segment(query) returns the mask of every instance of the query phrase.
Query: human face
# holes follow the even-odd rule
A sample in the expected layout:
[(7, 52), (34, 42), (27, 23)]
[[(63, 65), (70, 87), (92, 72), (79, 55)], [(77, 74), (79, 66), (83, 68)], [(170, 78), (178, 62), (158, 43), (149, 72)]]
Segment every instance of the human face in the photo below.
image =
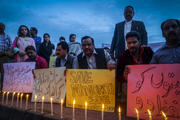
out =
[(76, 37), (77, 36), (73, 35), (70, 40), (70, 42), (75, 42)]
[(31, 29), (30, 28), (30, 33), (32, 37), (35, 37), (37, 35), (35, 30)]
[(50, 39), (51, 38), (47, 35), (44, 36), (44, 41), (47, 43), (49, 43)]
[(0, 24), (0, 33), (4, 33), (5, 27), (4, 26)]
[(33, 50), (27, 50), (26, 53), (30, 60), (35, 60), (36, 56), (36, 52)]
[(170, 45), (174, 45), (179, 41), (180, 33), (180, 28), (175, 20), (170, 20), (165, 23), (164, 24), (162, 28), (162, 31), (163, 37), (167, 38), (166, 39), (166, 43)]
[(65, 58), (65, 57), (67, 54), (67, 50), (64, 50), (61, 46), (60, 44), (59, 46), (57, 46), (56, 50), (56, 54), (58, 57)]
[(20, 30), (21, 33), (23, 37), (26, 37), (28, 32), (27, 28), (23, 26), (22, 26)]
[(130, 53), (134, 53), (133, 54), (137, 52), (139, 48), (140, 44), (139, 40), (135, 37), (131, 37), (127, 38), (127, 45), (130, 52)]
[(91, 39), (89, 38), (85, 39), (83, 39), (82, 42), (82, 47), (83, 51), (85, 54), (85, 55), (90, 57), (92, 54), (94, 49), (94, 45)]
[(126, 7), (124, 11), (124, 16), (127, 21), (131, 21), (134, 15), (134, 12), (132, 8), (130, 7)]

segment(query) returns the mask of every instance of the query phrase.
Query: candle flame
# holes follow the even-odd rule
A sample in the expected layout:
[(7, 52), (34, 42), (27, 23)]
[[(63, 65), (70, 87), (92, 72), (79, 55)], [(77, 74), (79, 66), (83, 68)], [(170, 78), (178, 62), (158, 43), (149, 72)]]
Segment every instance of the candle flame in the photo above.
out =
[(29, 94), (27, 94), (26, 96), (28, 99), (29, 95)]
[(73, 101), (73, 106), (75, 103), (75, 98)]
[(4, 90), (3, 95), (6, 94), (6, 90), (5, 92)]
[(35, 101), (37, 99), (37, 95), (35, 95)]
[(62, 97), (61, 99), (61, 103), (63, 103), (64, 102)]
[(104, 104), (102, 104), (102, 109), (104, 109)]
[(148, 108), (147, 110), (150, 117), (151, 116), (151, 112)]
[(23, 93), (22, 92), (21, 97), (23, 97)]
[(85, 102), (85, 107), (87, 107), (87, 102)]
[(45, 99), (43, 95), (42, 98), (43, 101)]
[(118, 112), (120, 113), (121, 112), (121, 108), (119, 106)]
[(7, 92), (7, 96), (9, 93), (10, 92)]
[(51, 97), (50, 99), (52, 103), (53, 99), (53, 98)]
[(14, 96), (16, 92), (13, 92), (13, 96)]
[(165, 119), (166, 118), (167, 118), (166, 114), (162, 111), (163, 112), (161, 112)]
[(138, 109), (135, 108), (136, 113), (139, 114), (139, 113)]
[(19, 93), (16, 95), (19, 96), (21, 94)]

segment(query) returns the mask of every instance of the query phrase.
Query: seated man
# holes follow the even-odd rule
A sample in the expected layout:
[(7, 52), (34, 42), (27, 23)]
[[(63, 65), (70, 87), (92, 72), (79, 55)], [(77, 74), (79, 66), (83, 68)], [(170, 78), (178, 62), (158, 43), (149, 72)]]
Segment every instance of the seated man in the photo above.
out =
[(35, 69), (48, 68), (48, 65), (45, 59), (37, 55), (36, 51), (34, 47), (35, 46), (27, 46), (25, 49), (25, 51), (28, 57), (28, 59), (26, 59), (26, 62), (36, 62), (36, 64)]
[(174, 19), (169, 19), (165, 21), (161, 24), (161, 26), (162, 34), (163, 36), (166, 40), (165, 46), (164, 44), (160, 49), (156, 51), (151, 61), (151, 64), (167, 64), (180, 63), (180, 22), (178, 20)]
[(94, 45), (94, 39), (89, 36), (84, 36), (81, 40), (83, 52), (78, 55), (77, 58), (76, 67), (80, 69), (108, 69), (106, 68), (111, 69), (115, 68), (115, 63), (112, 59), (108, 52), (106, 50), (102, 49), (96, 49)]
[[(126, 37), (127, 45), (128, 49), (125, 51), (118, 57), (116, 74), (117, 86), (117, 90), (118, 96), (117, 103), (120, 103), (123, 108), (125, 113), (126, 105), (127, 85), (127, 77), (129, 70), (126, 66), (129, 65), (145, 64), (149, 64), (153, 55), (153, 52), (151, 48), (149, 47), (143, 47), (139, 46), (141, 45), (140, 41), (140, 36), (138, 32), (136, 32), (132, 31), (132, 32), (127, 33)], [(119, 97), (120, 95), (120, 99), (119, 101)], [(124, 112), (123, 114), (125, 114)]]
[(55, 67), (64, 67), (64, 66), (69, 69), (75, 68), (74, 67), (74, 63), (75, 57), (68, 54), (69, 50), (69, 47), (67, 43), (63, 41), (61, 42), (57, 45), (56, 52), (57, 57), (55, 61)]

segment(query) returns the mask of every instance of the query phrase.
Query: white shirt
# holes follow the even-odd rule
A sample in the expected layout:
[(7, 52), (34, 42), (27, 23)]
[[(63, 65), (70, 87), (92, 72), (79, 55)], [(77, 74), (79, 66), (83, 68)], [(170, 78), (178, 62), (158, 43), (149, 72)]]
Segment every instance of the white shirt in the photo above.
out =
[(125, 46), (125, 50), (127, 50), (128, 49), (127, 44), (126, 38), (126, 34), (131, 31), (132, 21), (132, 20), (128, 22), (126, 21), (125, 20), (124, 28), (124, 32)]

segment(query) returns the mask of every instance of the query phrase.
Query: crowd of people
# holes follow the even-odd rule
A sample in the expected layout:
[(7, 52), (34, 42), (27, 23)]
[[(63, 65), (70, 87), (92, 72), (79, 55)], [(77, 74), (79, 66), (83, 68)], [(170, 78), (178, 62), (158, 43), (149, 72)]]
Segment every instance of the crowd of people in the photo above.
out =
[[(137, 21), (133, 19), (134, 13), (134, 9), (131, 5), (124, 8), (124, 16), (125, 20), (117, 24), (116, 24), (110, 50), (106, 48), (95, 48), (95, 44), (93, 37), (89, 36), (83, 36), (80, 43), (76, 41), (76, 34), (70, 34), (68, 43), (63, 36), (60, 37), (59, 42), (56, 47), (50, 40), (50, 36), (47, 32), (43, 36), (43, 40), (42, 42), (41, 37), (37, 36), (38, 31), (35, 27), (31, 27), (29, 31), (28, 26), (22, 25), (19, 27), (17, 36), (12, 43), (11, 39), (5, 32), (5, 25), (2, 23), (0, 23), (0, 48), (1, 82), (1, 88), (2, 90), (3, 68), (3, 63), (12, 62), (12, 57), (14, 62), (28, 62), (32, 61), (36, 62), (36, 69), (48, 68), (51, 55), (52, 56), (57, 56), (54, 62), (54, 67), (64, 67), (64, 66), (68, 69), (108, 69), (110, 70), (115, 69), (116, 73), (116, 82), (117, 98), (122, 98), (122, 96), (126, 96), (126, 90), (124, 90), (127, 86), (127, 76), (130, 71), (127, 65), (148, 64), (169, 64), (180, 63), (180, 21), (176, 19), (169, 19), (163, 22), (161, 25), (162, 34), (166, 41), (164, 45), (158, 50), (154, 53), (151, 48), (147, 46), (148, 40), (146, 29), (144, 23), (141, 21)], [(117, 102), (123, 104), (123, 99), (117, 99)]]

